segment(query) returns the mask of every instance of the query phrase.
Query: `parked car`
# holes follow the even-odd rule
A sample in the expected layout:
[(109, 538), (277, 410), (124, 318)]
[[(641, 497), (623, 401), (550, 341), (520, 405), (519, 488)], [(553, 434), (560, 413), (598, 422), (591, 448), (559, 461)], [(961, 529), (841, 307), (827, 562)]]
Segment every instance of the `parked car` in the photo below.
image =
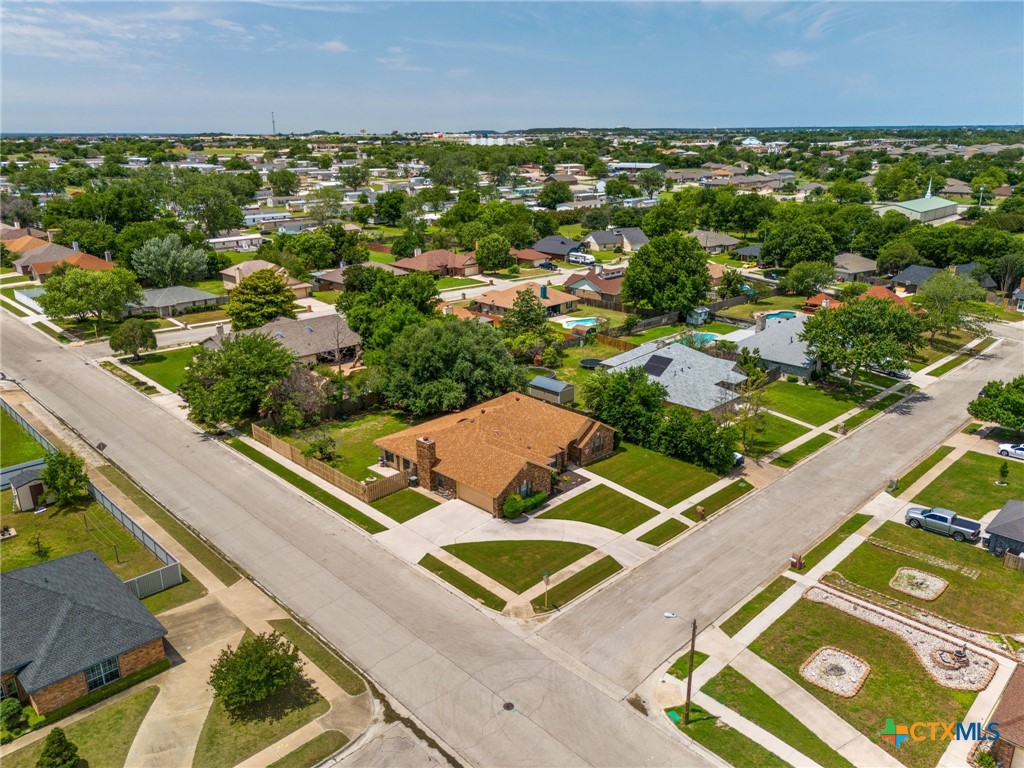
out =
[(1024, 443), (1017, 444), (1009, 443), (1005, 443), (998, 446), (998, 454), (1005, 457), (1011, 457), (1019, 459), (1024, 459)]
[(895, 369), (878, 366), (870, 366), (869, 369), (873, 372), (886, 376), (900, 380), (906, 380), (910, 378), (912, 374), (911, 369)]
[(539, 268), (553, 271), (557, 271), (558, 269), (557, 265), (550, 261), (545, 261), (538, 264)]
[(967, 541), (976, 542), (980, 537), (981, 525), (976, 521), (960, 517), (953, 511), (941, 508), (933, 508), (911, 507), (905, 515), (905, 521), (911, 528), (921, 528), (949, 536), (959, 542)]
[(734, 460), (733, 467), (742, 467), (745, 462), (745, 457), (741, 453), (737, 452), (733, 452)]

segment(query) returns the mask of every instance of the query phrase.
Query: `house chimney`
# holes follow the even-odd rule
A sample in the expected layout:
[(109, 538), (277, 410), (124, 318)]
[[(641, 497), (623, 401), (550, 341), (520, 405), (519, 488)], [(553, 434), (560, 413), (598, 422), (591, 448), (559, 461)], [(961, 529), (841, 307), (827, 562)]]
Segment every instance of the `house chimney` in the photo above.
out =
[(435, 473), (431, 469), (437, 462), (435, 442), (426, 437), (419, 437), (416, 441), (416, 469), (420, 485), (431, 491), (435, 491), (437, 486)]
[(73, 251), (78, 252), (79, 252), (79, 245), (78, 241), (73, 241), (72, 243), (72, 247)]
[(112, 256), (111, 251), (108, 249), (104, 251), (104, 257), (105, 261), (110, 262), (112, 261)]
[(15, 229), (19, 229), (21, 228), (20, 223), (17, 219), (13, 222), (13, 226)]
[(540, 285), (540, 298), (545, 301), (548, 297), (547, 290), (547, 285)]
[(216, 335), (220, 337), (224, 336), (224, 324), (222, 323), (217, 325), (216, 330)]
[(453, 307), (449, 304), (445, 304), (442, 308), (442, 313), (445, 315), (453, 315)]
[(766, 314), (762, 312), (755, 315), (755, 331), (763, 331), (766, 326)]
[(420, 248), (416, 248), (415, 250), (414, 248), (414, 257), (418, 257), (422, 254), (420, 253), (422, 252)]

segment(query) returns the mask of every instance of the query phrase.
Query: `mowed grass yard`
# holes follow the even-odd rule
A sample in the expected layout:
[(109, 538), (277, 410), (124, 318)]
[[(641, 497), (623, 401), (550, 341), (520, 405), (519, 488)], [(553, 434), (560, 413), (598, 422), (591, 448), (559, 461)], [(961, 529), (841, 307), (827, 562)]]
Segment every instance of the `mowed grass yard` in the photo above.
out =
[(161, 385), (170, 391), (175, 393), (184, 380), (186, 369), (191, 363), (195, 355), (195, 347), (188, 347), (165, 352), (159, 352), (143, 356), (141, 360), (135, 361), (128, 357), (121, 360), (122, 364), (132, 368)]
[(410, 427), (407, 417), (399, 412), (383, 410), (367, 413), (348, 420), (325, 423), (316, 429), (297, 432), (282, 438), (302, 448), (308, 445), (307, 440), (317, 434), (321, 428), (326, 428), (334, 441), (336, 454), (329, 464), (356, 481), (375, 474), (373, 468), (377, 465), (381, 450), (372, 444), (374, 440)]
[(34, 439), (5, 411), (0, 411), (0, 466), (9, 467), (37, 459), (44, 458), (47, 454), (46, 449)]
[(745, 453), (755, 458), (760, 458), (776, 450), (809, 431), (809, 428), (774, 414), (765, 412), (761, 414), (761, 424)]
[(955, 352), (974, 337), (972, 334), (961, 332), (951, 334), (937, 334), (934, 340), (930, 341), (925, 334), (922, 338), (924, 345), (910, 361), (909, 366), (912, 371), (917, 371)]
[[(893, 757), (911, 768), (930, 768), (936, 764), (948, 745), (944, 740), (927, 740), (899, 749), (883, 742), (878, 735), (889, 717), (898, 723), (927, 722), (954, 722), (962, 720), (976, 697), (976, 692), (959, 691), (941, 687), (922, 666), (909, 646), (895, 635), (829, 606), (802, 599), (765, 631), (749, 648), (774, 665)], [(823, 646), (833, 646), (866, 660), (871, 669), (860, 692), (852, 698), (839, 697), (805, 680), (799, 673), (800, 666)]]
[(618, 450), (610, 457), (588, 466), (588, 470), (666, 507), (671, 507), (710, 485), (718, 480), (718, 476), (699, 467), (663, 455), (638, 446), (623, 442)]
[[(925, 531), (912, 529), (900, 523), (886, 522), (870, 537), (981, 571), (976, 580), (962, 573), (938, 568), (925, 562), (868, 544), (861, 545), (834, 569), (848, 580), (960, 623), (983, 631), (1008, 634), (1024, 634), (1024, 573), (1004, 567), (1001, 560), (982, 549)], [(925, 601), (891, 588), (888, 584), (900, 567), (911, 567), (944, 578), (950, 584), (936, 600)]]
[(611, 529), (624, 534), (658, 514), (655, 510), (607, 486), (601, 485), (586, 491), (554, 507), (539, 517), (578, 521)]
[[(10, 489), (0, 493), (0, 524), (16, 530), (17, 535), (4, 541), (0, 570), (8, 571), (92, 549), (123, 580), (160, 568), (163, 564), (103, 508), (90, 497), (83, 495), (79, 503), (69, 506), (53, 506), (41, 513), (13, 511), (13, 498)], [(40, 554), (35, 541), (37, 534)]]
[(577, 543), (557, 541), (527, 541), (495, 541), (463, 543), (447, 545), (443, 549), (516, 593), (520, 594), (541, 581), (545, 572), (552, 575), (591, 552), (595, 547)]
[(751, 320), (756, 313), (789, 310), (799, 312), (807, 297), (782, 295), (768, 298), (752, 303), (743, 304), (717, 311), (717, 314), (740, 319)]
[(573, 383), (577, 386), (588, 376), (593, 373), (578, 366), (581, 359), (592, 358), (603, 360), (617, 355), (621, 351), (612, 347), (597, 343), (590, 343), (580, 347), (572, 347), (565, 350), (561, 366), (557, 370), (557, 380)]
[(819, 426), (856, 407), (861, 400), (860, 393), (838, 388), (824, 388), (814, 385), (804, 385), (781, 380), (773, 383), (767, 387), (765, 399), (768, 408), (815, 426)]
[[(1000, 508), (1010, 499), (1024, 499), (1024, 466), (1011, 459), (968, 451), (945, 470), (914, 498), (913, 502), (924, 506), (948, 508), (967, 517), (978, 519), (992, 510)], [(1004, 461), (1008, 461), (1010, 472), (1006, 487), (995, 484), (999, 477), (999, 470)]]
[(403, 523), (434, 507), (438, 506), (438, 502), (423, 494), (409, 488), (405, 488), (395, 493), (391, 494), (371, 503), (372, 507), (398, 522)]

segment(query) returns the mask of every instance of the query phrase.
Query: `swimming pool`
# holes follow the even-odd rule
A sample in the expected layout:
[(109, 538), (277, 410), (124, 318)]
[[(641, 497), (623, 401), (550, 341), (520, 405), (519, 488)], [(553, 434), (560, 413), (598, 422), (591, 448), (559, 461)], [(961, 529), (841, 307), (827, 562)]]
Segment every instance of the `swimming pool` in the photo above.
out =
[(698, 348), (706, 346), (718, 339), (717, 334), (709, 333), (695, 333), (687, 337), (682, 337), (678, 342), (686, 344), (694, 348)]
[(766, 314), (766, 319), (790, 319), (796, 317), (797, 313), (794, 311), (786, 310), (778, 311)]
[(587, 327), (594, 326), (600, 323), (600, 318), (593, 317), (591, 318), (576, 318), (563, 320), (562, 323), (563, 327), (567, 328), (571, 328), (579, 326), (583, 326)]

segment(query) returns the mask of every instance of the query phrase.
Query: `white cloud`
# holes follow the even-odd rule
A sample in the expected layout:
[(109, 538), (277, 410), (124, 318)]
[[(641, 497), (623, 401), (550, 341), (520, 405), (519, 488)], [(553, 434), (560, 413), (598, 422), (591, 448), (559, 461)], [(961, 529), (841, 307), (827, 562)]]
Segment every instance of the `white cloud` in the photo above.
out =
[(317, 48), (329, 52), (346, 52), (351, 50), (349, 46), (343, 42), (338, 40), (331, 40), (318, 44)]
[(777, 67), (787, 69), (799, 67), (809, 63), (817, 58), (817, 54), (810, 52), (797, 49), (792, 49), (781, 51), (771, 55), (771, 60)]
[(388, 56), (378, 57), (375, 61), (394, 70), (410, 72), (427, 72), (432, 71), (430, 68), (414, 65), (410, 60), (409, 56), (402, 47), (396, 46), (391, 46), (387, 48)]

